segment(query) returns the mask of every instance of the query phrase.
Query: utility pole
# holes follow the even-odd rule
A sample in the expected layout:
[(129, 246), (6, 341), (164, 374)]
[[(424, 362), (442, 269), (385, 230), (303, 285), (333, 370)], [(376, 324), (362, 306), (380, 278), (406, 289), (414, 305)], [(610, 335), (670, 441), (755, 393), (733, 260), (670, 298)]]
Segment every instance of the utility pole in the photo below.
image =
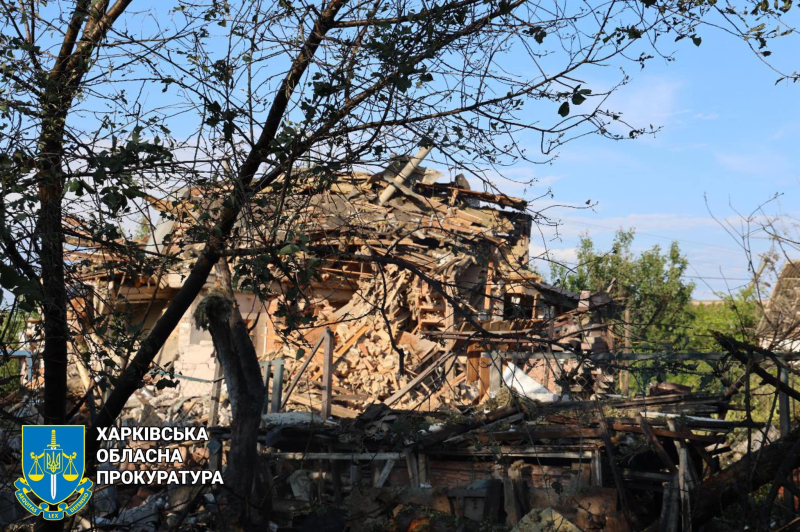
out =
[[(626, 303), (626, 307), (624, 313), (624, 345), (625, 353), (631, 353), (630, 323), (631, 320), (630, 315), (630, 310)], [(623, 369), (620, 376), (620, 388), (623, 395), (628, 395), (629, 391), (629, 379), (630, 373), (627, 368), (631, 362), (627, 361), (623, 363), (626, 369)]]

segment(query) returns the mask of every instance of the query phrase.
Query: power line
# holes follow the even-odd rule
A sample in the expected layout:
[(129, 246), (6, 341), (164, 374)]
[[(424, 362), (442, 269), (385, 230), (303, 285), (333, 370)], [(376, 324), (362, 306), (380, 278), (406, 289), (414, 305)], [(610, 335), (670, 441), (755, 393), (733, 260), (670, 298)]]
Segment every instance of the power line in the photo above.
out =
[(699, 276), (700, 275), (695, 276), (689, 275), (683, 275), (683, 277), (692, 279), (711, 280), (717, 280), (740, 281), (750, 281), (753, 279), (745, 278), (721, 277)]
[[(705, 248), (715, 249), (727, 251), (741, 251), (731, 247), (720, 246), (696, 241), (695, 241), (669, 237), (637, 231), (634, 226), (635, 234), (668, 241), (675, 241), (692, 246), (699, 246)], [(569, 220), (567, 223), (589, 227), (595, 227), (615, 231), (619, 230), (620, 228), (585, 222), (581, 222), (573, 220)]]

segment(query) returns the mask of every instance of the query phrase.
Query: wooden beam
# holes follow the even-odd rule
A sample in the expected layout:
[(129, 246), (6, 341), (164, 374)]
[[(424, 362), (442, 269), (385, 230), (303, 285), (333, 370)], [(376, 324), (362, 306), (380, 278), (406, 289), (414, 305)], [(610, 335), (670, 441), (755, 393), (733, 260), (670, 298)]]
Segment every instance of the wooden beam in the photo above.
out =
[(490, 396), (495, 397), (500, 392), (503, 380), (502, 379), (503, 367), (504, 363), (501, 358), (499, 353), (497, 351), (493, 351), (490, 355), (489, 380), (489, 386)]
[(595, 450), (591, 457), (591, 479), (593, 487), (602, 487), (603, 485), (602, 462), (601, 462), (599, 450)]
[(484, 432), (474, 434), (480, 442), (501, 441), (536, 440), (543, 439), (574, 438), (597, 438), (602, 437), (602, 429), (577, 426), (568, 426), (546, 425), (547, 426), (520, 427), (520, 430), (508, 431)]
[(417, 453), (418, 459), (418, 472), (420, 484), (430, 485), (430, 475), (429, 473), (430, 469), (427, 455), (423, 453)]
[(263, 454), (270, 457), (281, 458), (288, 460), (328, 460), (351, 461), (375, 461), (392, 460), (396, 461), (403, 457), (403, 453), (393, 452), (361, 453), (327, 452), (268, 452)]
[(420, 488), (420, 477), (418, 467), (418, 460), (416, 454), (410, 451), (406, 451), (405, 455), (409, 476), (410, 486), (413, 488)]
[[(735, 340), (718, 333), (713, 334), (718, 343), (729, 350), (730, 354), (745, 366), (749, 366), (749, 368), (766, 382), (795, 400), (800, 400), (800, 392), (794, 389), (771, 374), (760, 366), (757, 361), (757, 355), (765, 356), (757, 346), (752, 346)], [(779, 358), (777, 353), (769, 353), (771, 358)], [(746, 354), (741, 350), (750, 350)]]
[(680, 514), (678, 484), (678, 475), (677, 471), (664, 490), (662, 506), (659, 523), (658, 532), (678, 532), (678, 523)]
[(375, 488), (383, 487), (396, 463), (397, 460), (393, 459), (388, 459), (385, 464), (378, 478), (375, 483)]
[[(273, 381), (270, 412), (275, 413), (280, 412), (282, 403), (281, 396), (283, 384), (284, 364), (284, 360), (281, 358), (272, 359), (271, 367), (273, 374)], [(269, 372), (270, 368), (268, 366), (267, 371)]]
[[(691, 492), (696, 486), (694, 468), (689, 454), (687, 445), (680, 438), (673, 441), (678, 449), (679, 460), (678, 471), (678, 479), (681, 507), (682, 532), (692, 532), (692, 507)], [(669, 422), (670, 428), (676, 431), (678, 430), (677, 421), (671, 419)]]
[[(717, 472), (719, 469), (711, 454), (706, 450), (704, 445), (697, 443), (697, 435), (694, 435), (690, 429), (685, 426), (679, 418), (673, 418), (668, 420), (668, 426), (678, 434), (678, 438), (674, 441), (682, 442), (686, 439), (692, 445), (706, 463), (707, 463), (712, 474)], [(695, 478), (695, 485), (699, 483), (701, 479)]]
[(523, 516), (522, 511), (515, 495), (512, 479), (506, 475), (502, 478), (504, 497), (504, 506), (507, 519), (506, 524), (510, 526), (516, 526)]
[[(651, 427), (650, 429), (655, 436), (674, 439), (679, 438), (707, 444), (717, 444), (725, 442), (726, 438), (722, 435), (716, 436), (697, 435), (688, 430), (677, 432)], [(644, 434), (644, 430), (641, 426), (628, 425), (615, 423), (611, 425), (613, 430), (623, 432), (630, 432)]]
[(286, 392), (282, 400), (281, 405), (282, 409), (285, 406), (294, 389), (310, 363), (313, 359), (314, 355), (321, 345), (325, 338), (324, 333), (317, 341), (311, 351), (310, 351), (302, 365), (295, 375)]
[[(331, 408), (331, 413), (334, 417), (349, 418), (356, 418), (361, 412), (338, 405), (332, 403)], [(291, 398), (291, 402), (307, 406), (313, 408), (321, 407), (321, 400), (317, 400), (316, 397), (310, 397), (304, 394), (300, 394)]]
[(351, 490), (355, 488), (360, 485), (361, 481), (361, 466), (356, 463), (350, 463), (350, 486)]
[[(593, 455), (593, 451), (589, 449), (580, 451), (578, 450), (560, 450), (550, 447), (544, 450), (540, 444), (532, 447), (504, 446), (500, 446), (499, 454), (505, 457), (514, 457), (534, 459), (543, 459), (547, 458), (581, 460), (591, 459)], [(465, 448), (463, 449), (431, 450), (426, 451), (429, 455), (450, 456), (498, 456), (496, 449), (484, 449), (478, 450)]]
[(427, 368), (421, 372), (404, 387), (388, 398), (382, 403), (389, 406), (396, 402), (412, 389), (418, 385), (434, 371), (438, 367), (453, 356), (453, 353), (446, 353), (433, 363)]

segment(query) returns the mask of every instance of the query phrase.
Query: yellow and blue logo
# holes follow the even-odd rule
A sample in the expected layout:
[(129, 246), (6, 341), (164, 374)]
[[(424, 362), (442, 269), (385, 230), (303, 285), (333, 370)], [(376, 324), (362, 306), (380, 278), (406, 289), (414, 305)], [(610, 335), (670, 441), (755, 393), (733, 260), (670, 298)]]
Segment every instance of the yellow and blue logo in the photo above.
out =
[[(67, 516), (72, 516), (85, 506), (92, 494), (90, 490), (93, 484), (89, 479), (83, 477), (85, 462), (85, 426), (47, 425), (23, 425), (22, 430), (22, 467), (24, 476), (15, 482), (16, 496), (21, 505), (33, 515), (43, 514), (46, 520), (60, 520)], [(30, 498), (31, 492), (44, 502), (37, 505)], [(78, 496), (70, 505), (64, 502), (77, 492)], [(57, 506), (58, 510), (51, 510), (49, 505)]]

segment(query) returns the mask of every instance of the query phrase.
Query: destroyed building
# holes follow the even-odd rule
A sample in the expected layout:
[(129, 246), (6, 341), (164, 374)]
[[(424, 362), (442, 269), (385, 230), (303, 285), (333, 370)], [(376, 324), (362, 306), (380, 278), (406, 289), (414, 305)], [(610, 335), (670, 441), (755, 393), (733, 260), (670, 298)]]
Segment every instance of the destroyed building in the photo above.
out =
[(763, 346), (775, 350), (795, 352), (800, 348), (800, 303), (800, 268), (795, 260), (787, 260), (778, 274), (777, 278), (758, 325), (757, 334)]
[[(367, 404), (376, 403), (433, 410), (443, 405), (476, 403), (497, 392), (499, 379), (531, 398), (549, 400), (604, 391), (613, 377), (590, 365), (558, 360), (559, 353), (604, 353), (613, 343), (607, 323), (614, 306), (605, 294), (577, 294), (549, 285), (529, 265), (530, 236), (534, 219), (525, 200), (471, 189), (463, 174), (451, 182), (440, 182), (443, 174), (401, 158), (380, 173), (340, 173), (328, 191), (317, 192), (300, 172), (295, 187), (301, 192), (288, 195), (283, 212), (292, 213), (287, 222), (275, 224), (283, 243), (277, 251), (295, 268), (314, 268), (305, 287), (296, 290), (297, 274), (268, 266), (266, 284), (241, 282), (235, 295), (261, 361), (283, 360), (286, 382), (295, 377), (303, 357), (330, 327), (334, 336), (332, 379), (334, 409), (338, 415), (353, 417)], [(79, 306), (90, 307), (93, 315), (123, 313), (145, 332), (153, 325), (176, 292), (203, 245), (211, 212), (219, 192), (213, 187), (185, 187), (167, 198), (150, 200), (162, 217), (141, 247), (144, 252), (157, 252), (174, 258), (165, 274), (132, 276), (123, 263), (110, 269), (107, 251), (95, 249), (72, 250), (89, 298)], [(155, 362), (171, 371), (191, 394), (207, 394), (216, 371), (210, 334), (192, 324), (193, 307), (168, 339)], [(234, 267), (252, 273), (265, 262), (259, 254), (259, 228), (242, 219)], [(322, 354), (317, 352), (288, 407), (319, 407)], [(268, 219), (275, 206), (265, 202), (260, 216)], [(217, 281), (212, 274), (203, 293), (213, 289)], [(295, 321), (292, 333), (286, 335), (287, 318)]]

